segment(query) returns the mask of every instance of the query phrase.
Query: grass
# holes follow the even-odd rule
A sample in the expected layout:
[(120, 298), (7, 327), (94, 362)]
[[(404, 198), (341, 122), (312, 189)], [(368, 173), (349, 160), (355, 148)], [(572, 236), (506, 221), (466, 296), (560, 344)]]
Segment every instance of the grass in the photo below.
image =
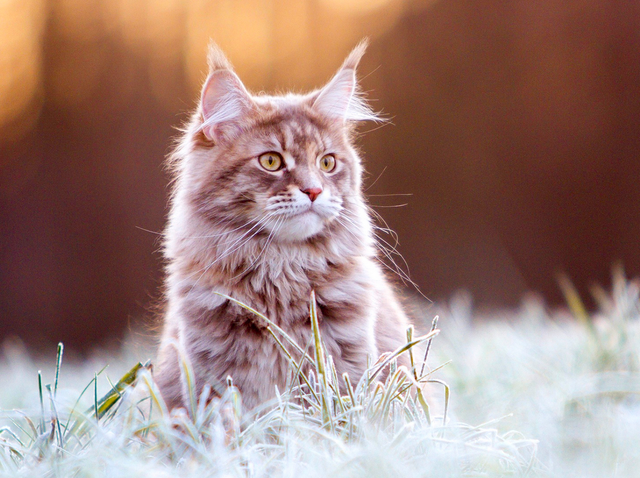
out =
[[(589, 315), (567, 281), (563, 286), (572, 313), (549, 312), (539, 300), (525, 300), (520, 310), (493, 314), (491, 319), (479, 319), (467, 295), (456, 295), (448, 305), (424, 313), (430, 323), (435, 311), (440, 316), (439, 329), (427, 326), (422, 336), (409, 329), (407, 350), (414, 365), (410, 371), (397, 366), (393, 356), (382, 357), (357, 384), (336, 374), (331, 358), (325, 353), (312, 306), (310, 314), (315, 340), (312, 344), (295, 344), (273, 324), (268, 324), (274, 338), (291, 361), (291, 381), (269, 407), (253, 411), (243, 410), (240, 395), (230, 379), (220, 398), (211, 398), (207, 388), (198, 396), (192, 387), (188, 410), (167, 412), (146, 364), (147, 353), (137, 346), (125, 347), (118, 357), (99, 356), (78, 363), (68, 363), (61, 348), (55, 356), (37, 364), (17, 342), (6, 342), (0, 365), (0, 476), (117, 477), (183, 477), (199, 476), (244, 477), (523, 476), (592, 477), (640, 475), (640, 345), (638, 285), (617, 273), (611, 293), (596, 289), (600, 312)], [(181, 360), (184, 383), (192, 383), (190, 364)], [(379, 383), (381, 367), (391, 368), (386, 383)], [(308, 363), (310, 371), (302, 374), (302, 361)], [(422, 364), (425, 350), (429, 349), (426, 367)], [(108, 380), (112, 373), (123, 380)]]

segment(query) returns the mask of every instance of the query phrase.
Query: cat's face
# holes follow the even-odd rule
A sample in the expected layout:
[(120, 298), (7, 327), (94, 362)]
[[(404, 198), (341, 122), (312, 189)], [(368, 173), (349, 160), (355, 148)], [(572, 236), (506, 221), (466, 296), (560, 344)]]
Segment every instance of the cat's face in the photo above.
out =
[[(339, 224), (349, 229), (351, 204), (360, 200), (361, 170), (360, 160), (350, 143), (350, 132), (353, 119), (372, 119), (373, 115), (355, 95), (355, 66), (363, 50), (357, 50), (348, 58), (343, 67), (326, 87), (309, 95), (251, 96), (217, 50), (213, 52), (212, 71), (204, 87), (200, 108), (203, 122), (198, 132), (190, 173), (195, 191), (193, 197), (199, 210), (215, 225), (248, 230), (247, 236), (267, 235), (278, 241), (302, 241), (328, 232)], [(372, 118), (360, 118), (365, 114)]]
[(354, 196), (359, 194), (361, 169), (358, 157), (350, 146), (342, 124), (324, 121), (312, 112), (303, 98), (282, 102), (275, 98), (264, 99), (245, 120), (244, 129), (235, 132), (231, 138), (222, 138), (222, 131), (217, 143), (204, 155), (211, 164), (203, 171), (201, 206), (214, 216), (213, 220), (227, 222), (235, 227), (254, 226), (256, 232), (272, 232), (275, 238), (281, 240), (304, 240), (323, 232), (340, 214)]

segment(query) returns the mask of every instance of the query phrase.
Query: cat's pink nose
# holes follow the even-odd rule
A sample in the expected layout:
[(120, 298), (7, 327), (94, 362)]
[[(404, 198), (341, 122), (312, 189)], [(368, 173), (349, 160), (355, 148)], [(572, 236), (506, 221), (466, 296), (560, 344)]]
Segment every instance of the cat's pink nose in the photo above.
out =
[(323, 190), (320, 188), (309, 188), (307, 189), (302, 190), (302, 192), (308, 195), (312, 203), (318, 197)]

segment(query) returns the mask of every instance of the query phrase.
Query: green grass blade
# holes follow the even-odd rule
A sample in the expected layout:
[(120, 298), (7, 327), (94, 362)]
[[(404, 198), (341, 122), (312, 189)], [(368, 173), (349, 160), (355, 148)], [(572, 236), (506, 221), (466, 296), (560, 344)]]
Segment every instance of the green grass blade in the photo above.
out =
[(189, 401), (189, 412), (192, 420), (196, 420), (197, 405), (196, 396), (197, 392), (196, 390), (195, 375), (190, 360), (177, 343), (173, 343), (179, 358), (179, 364), (182, 382), (185, 386)]
[(162, 417), (169, 417), (169, 412), (168, 408), (153, 379), (150, 374), (149, 369), (143, 369), (140, 374), (149, 392), (151, 399), (151, 403), (155, 403)]
[[(424, 373), (424, 369), (426, 365), (432, 341), (432, 336), (427, 343), (427, 344), (424, 357), (419, 375), (422, 376)], [(430, 333), (434, 333), (437, 328), (439, 317), (435, 316), (432, 322)]]
[(566, 273), (559, 273), (557, 276), (557, 280), (566, 302), (573, 316), (581, 323), (586, 326), (594, 338), (597, 338), (597, 332), (577, 289), (569, 277)]
[(324, 350), (321, 339), (317, 314), (317, 308), (315, 295), (315, 291), (312, 291), (310, 298), (310, 314), (312, 330), (312, 335), (314, 339), (315, 363), (318, 375), (325, 375), (325, 365)]
[(423, 395), (422, 390), (418, 387), (416, 391), (418, 402), (420, 405), (425, 415), (425, 417), (429, 426), (433, 425), (432, 424), (431, 416), (430, 412), (430, 408), (428, 404)]
[(348, 373), (347, 374), (346, 372), (342, 374), (343, 380), (345, 383), (345, 387), (350, 398), (351, 402), (351, 407), (355, 407), (357, 403), (356, 400), (354, 392)]
[(64, 347), (62, 342), (60, 342), (57, 347), (56, 367), (53, 397), (55, 399), (57, 395), (57, 391), (58, 387), (59, 377), (61, 366), (63, 355)]
[[(413, 351), (413, 347), (408, 350), (410, 360), (411, 372), (413, 375), (415, 380), (417, 380), (417, 369), (416, 371), (414, 356)], [(407, 343), (411, 343), (413, 339), (413, 335), (414, 329), (412, 325), (407, 328), (406, 333)]]
[(431, 379), (426, 381), (429, 383), (437, 383), (443, 386), (444, 388), (445, 399), (443, 417), (443, 425), (446, 425), (446, 421), (448, 413), (450, 394), (450, 387), (444, 381), (437, 379)]
[(312, 330), (312, 335), (314, 340), (315, 364), (317, 374), (321, 383), (322, 401), (322, 409), (323, 425), (332, 429), (333, 427), (330, 408), (331, 399), (328, 395), (329, 391), (326, 366), (324, 351), (324, 347), (321, 338), (317, 313), (317, 306), (316, 302), (315, 291), (311, 291), (310, 298), (310, 315)]
[(59, 417), (56, 405), (54, 396), (51, 389), (51, 385), (47, 385), (46, 387), (49, 393), (49, 395), (53, 416), (57, 438), (59, 450), (64, 450), (63, 435), (61, 429)]
[(40, 429), (40, 433), (45, 433), (45, 415), (44, 406), (43, 391), (42, 374), (40, 370), (38, 370), (38, 380), (39, 396), (41, 412)]
[(100, 419), (98, 412), (99, 407), (98, 404), (98, 393), (97, 376), (97, 372), (94, 376), (94, 407), (96, 423), (99, 423), (99, 419)]

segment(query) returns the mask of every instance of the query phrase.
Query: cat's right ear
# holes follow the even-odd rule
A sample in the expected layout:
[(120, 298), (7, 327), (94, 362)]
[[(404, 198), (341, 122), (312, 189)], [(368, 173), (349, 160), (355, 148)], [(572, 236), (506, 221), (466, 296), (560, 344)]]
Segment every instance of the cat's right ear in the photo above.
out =
[(320, 90), (311, 96), (313, 108), (328, 118), (341, 121), (364, 121), (369, 120), (382, 121), (381, 117), (372, 110), (360, 94), (356, 76), (356, 69), (368, 45), (368, 40), (364, 38), (352, 51), (348, 56), (340, 69), (329, 82)]
[(203, 117), (202, 131), (208, 139), (215, 142), (219, 137), (222, 126), (240, 121), (252, 108), (252, 101), (250, 95), (239, 78), (233, 71), (228, 61), (220, 49), (214, 43), (209, 46), (209, 74), (202, 91), (200, 105)]

